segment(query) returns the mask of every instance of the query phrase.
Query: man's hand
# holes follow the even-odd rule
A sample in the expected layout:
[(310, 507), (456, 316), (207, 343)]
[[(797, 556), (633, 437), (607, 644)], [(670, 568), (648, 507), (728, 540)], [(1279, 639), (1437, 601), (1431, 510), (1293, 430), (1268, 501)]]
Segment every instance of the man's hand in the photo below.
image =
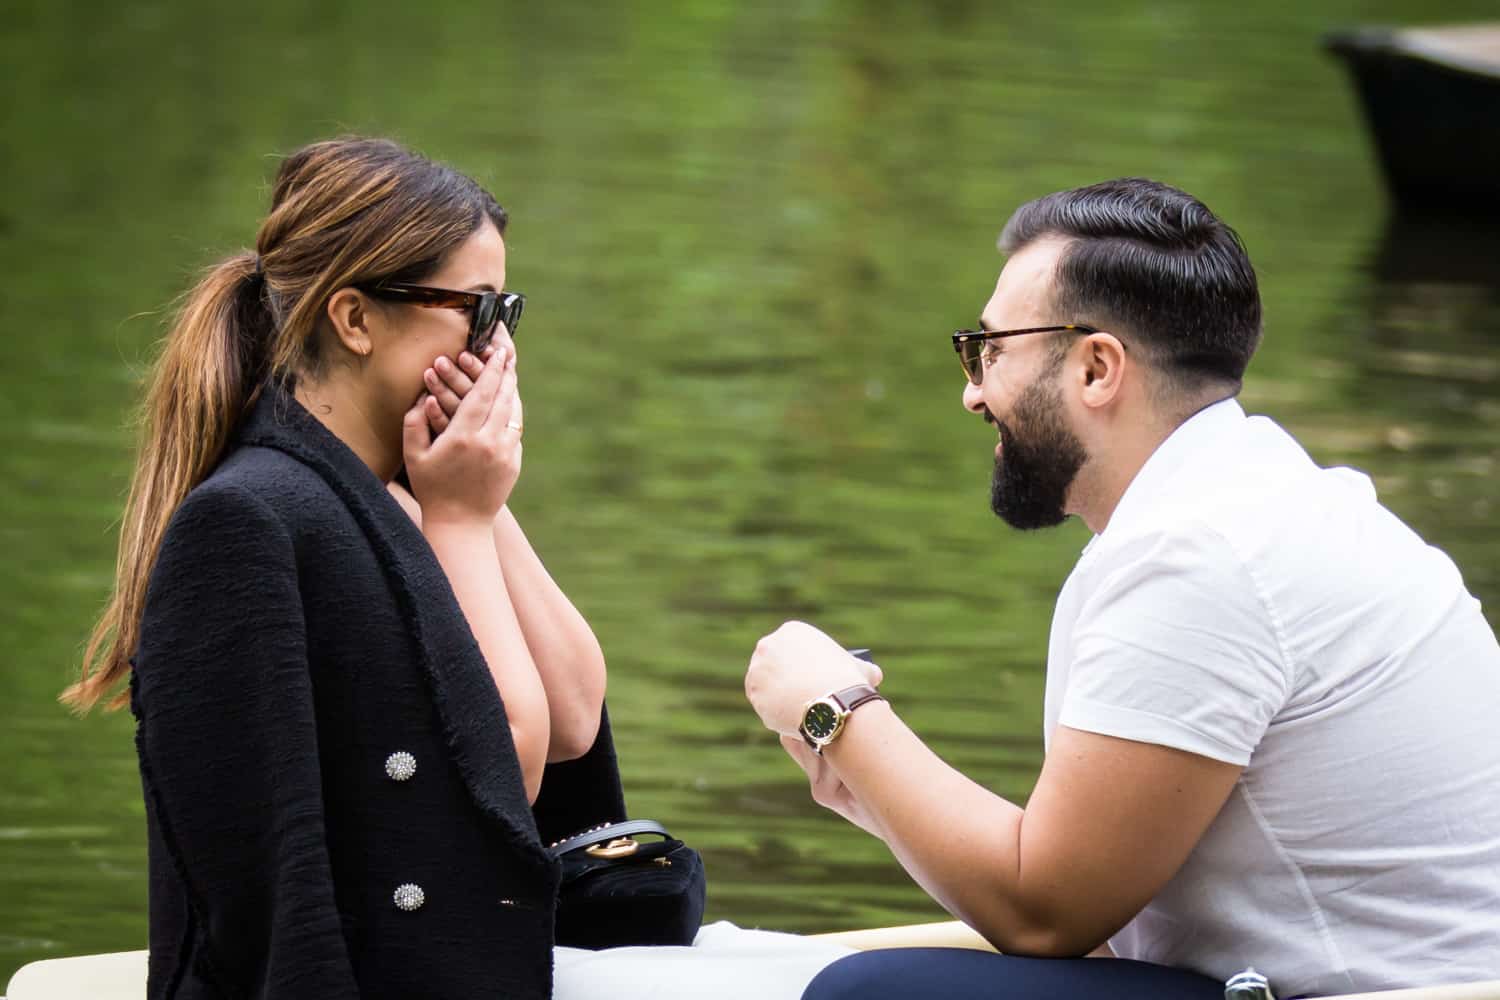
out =
[(790, 757), (801, 767), (808, 777), (812, 796), (815, 802), (837, 813), (850, 822), (879, 838), (884, 839), (884, 835), (872, 813), (865, 808), (842, 781), (826, 760), (812, 750), (800, 736), (783, 734), (780, 738), (781, 744)]
[(864, 683), (878, 686), (883, 678), (880, 669), (853, 656), (826, 634), (806, 623), (790, 621), (759, 641), (747, 669), (745, 688), (748, 699), (766, 727), (780, 734), (797, 734), (805, 705), (810, 701), (841, 689)]

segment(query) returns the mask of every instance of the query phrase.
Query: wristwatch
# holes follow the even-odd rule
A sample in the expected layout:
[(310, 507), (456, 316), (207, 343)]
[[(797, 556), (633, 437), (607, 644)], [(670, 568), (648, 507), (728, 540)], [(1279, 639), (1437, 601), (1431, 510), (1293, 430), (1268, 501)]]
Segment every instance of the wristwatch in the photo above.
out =
[(883, 696), (873, 687), (866, 683), (843, 689), (809, 702), (805, 708), (799, 730), (804, 740), (813, 751), (819, 754), (842, 733), (849, 715), (860, 706), (874, 700), (884, 700)]

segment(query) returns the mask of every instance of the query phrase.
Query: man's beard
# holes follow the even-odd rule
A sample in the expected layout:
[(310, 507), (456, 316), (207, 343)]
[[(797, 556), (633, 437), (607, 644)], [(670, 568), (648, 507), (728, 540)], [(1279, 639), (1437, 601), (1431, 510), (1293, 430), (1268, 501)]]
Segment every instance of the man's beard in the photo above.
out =
[(1013, 409), (1010, 423), (996, 420), (1001, 446), (992, 481), (991, 505), (994, 513), (1014, 529), (1029, 530), (1058, 525), (1065, 520), (1067, 493), (1088, 456), (1081, 442), (1064, 423), (1060, 389), (1045, 375), (1035, 380), (1022, 392)]

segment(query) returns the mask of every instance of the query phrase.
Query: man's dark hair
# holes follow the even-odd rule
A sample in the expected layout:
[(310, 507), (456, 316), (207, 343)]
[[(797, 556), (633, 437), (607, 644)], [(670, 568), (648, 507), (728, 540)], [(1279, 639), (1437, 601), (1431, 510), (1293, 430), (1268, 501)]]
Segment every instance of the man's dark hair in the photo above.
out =
[(1125, 178), (1050, 194), (1019, 207), (998, 238), (1001, 251), (1011, 255), (1040, 238), (1056, 237), (1069, 241), (1057, 264), (1054, 295), (1055, 322), (1076, 322), (1117, 329), (1129, 349), (1141, 347), (1147, 362), (1166, 376), (1175, 393), (1191, 393), (1222, 385), (1236, 392), (1261, 336), (1262, 311), (1255, 274), (1239, 236), (1193, 196), (1165, 184), (1141, 178)]

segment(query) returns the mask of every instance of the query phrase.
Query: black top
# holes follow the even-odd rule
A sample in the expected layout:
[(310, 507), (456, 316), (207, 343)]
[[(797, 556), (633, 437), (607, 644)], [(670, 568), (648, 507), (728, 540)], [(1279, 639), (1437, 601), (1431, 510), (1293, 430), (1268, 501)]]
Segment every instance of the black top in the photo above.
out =
[(547, 768), (536, 813), (527, 804), (503, 704), (448, 582), (424, 537), (366, 465), (284, 391), (264, 390), (219, 467), (186, 498), (170, 522), (150, 583), (131, 684), (147, 818), (150, 861), (150, 997), (545, 997), (550, 995), (552, 927), (558, 873), (541, 842), (626, 816), (607, 721), (593, 751), (584, 760)]

